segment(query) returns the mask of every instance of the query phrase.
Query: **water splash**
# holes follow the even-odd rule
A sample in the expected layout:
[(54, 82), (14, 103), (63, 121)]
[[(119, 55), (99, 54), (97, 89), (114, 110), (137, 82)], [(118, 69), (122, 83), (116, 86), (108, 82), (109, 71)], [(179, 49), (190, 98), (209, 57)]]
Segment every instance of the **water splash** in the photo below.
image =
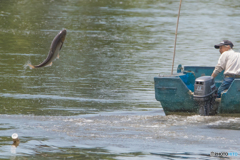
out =
[(29, 59), (23, 66), (25, 71), (26, 70), (28, 66), (31, 70), (32, 68), (27, 64), (31, 64), (31, 61)]

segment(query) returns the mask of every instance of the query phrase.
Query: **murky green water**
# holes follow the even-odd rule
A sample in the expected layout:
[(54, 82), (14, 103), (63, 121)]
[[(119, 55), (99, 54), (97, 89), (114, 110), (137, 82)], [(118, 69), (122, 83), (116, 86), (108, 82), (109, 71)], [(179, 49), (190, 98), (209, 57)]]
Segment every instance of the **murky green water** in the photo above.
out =
[[(210, 151), (236, 152), (240, 154), (238, 145), (240, 141), (238, 136), (239, 132), (240, 118), (185, 116), (165, 116), (160, 104), (155, 100), (153, 78), (159, 74), (171, 74), (171, 69), (175, 31), (179, 2), (178, 0), (162, 0), (156, 1), (142, 0), (138, 1), (134, 0), (60, 0), (56, 1), (2, 0), (0, 4), (0, 123), (0, 159), (22, 159), (26, 158), (39, 159), (125, 159), (209, 159)], [(240, 49), (240, 37), (239, 27), (240, 21), (240, 2), (236, 0), (217, 0), (211, 1), (201, 0), (197, 1), (183, 0), (180, 20), (175, 67), (179, 64), (188, 65), (216, 65), (219, 55), (218, 50), (213, 49), (213, 45), (218, 43), (223, 39), (229, 39), (234, 43), (236, 52)], [(52, 66), (38, 69), (31, 69), (26, 65), (30, 63), (36, 65), (42, 62), (47, 56), (51, 42), (57, 33), (65, 27), (67, 30), (67, 35), (58, 60), (54, 61)], [(16, 149), (12, 147), (11, 135), (15, 132), (19, 134), (20, 144)]]

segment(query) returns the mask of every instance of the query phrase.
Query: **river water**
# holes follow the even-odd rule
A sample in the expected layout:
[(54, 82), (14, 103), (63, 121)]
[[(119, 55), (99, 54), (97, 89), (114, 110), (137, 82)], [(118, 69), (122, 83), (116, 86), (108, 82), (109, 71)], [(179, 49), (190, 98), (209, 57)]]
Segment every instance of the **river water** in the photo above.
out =
[[(99, 159), (120, 160), (135, 159), (139, 160), (160, 159), (213, 159), (218, 157), (209, 157), (210, 152), (232, 152), (240, 154), (239, 143), (240, 117), (228, 117), (212, 116), (208, 117), (192, 116), (165, 116), (159, 102), (155, 100), (153, 78), (161, 74), (170, 74), (172, 62), (176, 24), (179, 4), (179, 0), (61, 0), (41, 1), (19, 0), (0, 1), (0, 107), (0, 159), (79, 159), (88, 160)], [(224, 39), (230, 39), (235, 45), (235, 50), (240, 52), (240, 1), (236, 0), (201, 0), (197, 1), (183, 0), (180, 19), (174, 72), (178, 64), (189, 65), (202, 65), (215, 66), (220, 53), (212, 47)], [(53, 66), (37, 69), (31, 69), (26, 65), (30, 63), (36, 65), (43, 61), (47, 56), (51, 42), (57, 33), (64, 28), (67, 28), (67, 36), (60, 54), (60, 58), (53, 62)], [(11, 136), (14, 132), (19, 135), (20, 143), (17, 148), (12, 145)], [(228, 158), (239, 158), (239, 154)]]

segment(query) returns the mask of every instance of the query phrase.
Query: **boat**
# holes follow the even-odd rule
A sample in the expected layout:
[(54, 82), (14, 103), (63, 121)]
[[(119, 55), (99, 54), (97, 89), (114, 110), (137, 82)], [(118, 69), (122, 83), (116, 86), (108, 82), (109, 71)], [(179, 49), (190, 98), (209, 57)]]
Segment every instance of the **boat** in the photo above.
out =
[[(183, 66), (180, 64), (177, 68), (177, 73), (169, 75), (154, 77), (155, 93), (155, 97), (157, 101), (160, 101), (162, 107), (166, 115), (191, 115), (200, 114), (202, 105), (199, 104), (199, 101), (196, 101), (194, 93), (197, 89), (196, 88), (196, 80), (201, 77), (210, 77), (215, 67), (209, 66)], [(214, 104), (209, 108), (215, 111), (209, 114), (210, 115), (235, 116), (240, 117), (240, 79), (236, 79), (232, 83), (228, 90), (225, 90), (222, 94), (221, 98), (214, 99)], [(215, 86), (217, 88), (222, 84), (224, 76), (222, 71), (214, 80)]]
[(177, 22), (175, 36), (174, 50), (172, 66), (171, 75), (169, 75), (154, 77), (155, 92), (155, 96), (156, 100), (160, 102), (163, 109), (166, 115), (172, 115), (176, 114), (185, 115), (190, 115), (199, 114), (205, 116), (211, 115), (234, 116), (240, 117), (240, 79), (235, 78), (228, 90), (225, 90), (222, 94), (221, 98), (217, 98), (217, 88), (222, 84), (224, 77), (223, 71), (214, 78), (210, 76), (215, 68), (216, 67), (208, 66), (182, 66), (180, 63), (177, 68), (177, 73), (173, 74), (174, 62), (176, 49), (176, 45), (180, 12), (182, 0), (180, 0)]

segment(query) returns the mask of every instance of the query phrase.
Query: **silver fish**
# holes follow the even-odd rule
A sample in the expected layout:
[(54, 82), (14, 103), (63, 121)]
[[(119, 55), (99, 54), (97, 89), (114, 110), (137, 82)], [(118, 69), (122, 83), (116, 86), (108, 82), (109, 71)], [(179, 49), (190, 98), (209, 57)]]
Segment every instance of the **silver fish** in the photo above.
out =
[(34, 68), (38, 68), (47, 66), (51, 66), (53, 61), (57, 58), (59, 58), (59, 52), (61, 49), (67, 33), (66, 29), (61, 30), (57, 35), (56, 35), (51, 44), (50, 49), (50, 50), (46, 59), (40, 64), (35, 66), (30, 64), (28, 64), (32, 69)]

